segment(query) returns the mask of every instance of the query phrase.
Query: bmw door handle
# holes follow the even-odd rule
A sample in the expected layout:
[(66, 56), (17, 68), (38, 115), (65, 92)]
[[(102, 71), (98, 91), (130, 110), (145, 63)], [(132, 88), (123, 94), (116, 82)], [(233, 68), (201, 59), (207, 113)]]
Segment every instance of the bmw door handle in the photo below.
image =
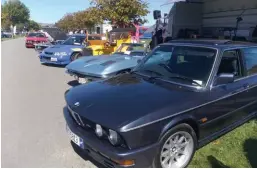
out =
[(250, 85), (249, 84), (245, 84), (244, 87), (244, 89), (246, 89), (250, 88)]
[(243, 86), (239, 88), (232, 92), (232, 94), (239, 93), (248, 89), (250, 86), (249, 84), (244, 84)]
[(232, 94), (234, 94), (242, 92), (244, 89), (245, 91), (245, 87), (241, 87), (237, 89), (232, 92)]

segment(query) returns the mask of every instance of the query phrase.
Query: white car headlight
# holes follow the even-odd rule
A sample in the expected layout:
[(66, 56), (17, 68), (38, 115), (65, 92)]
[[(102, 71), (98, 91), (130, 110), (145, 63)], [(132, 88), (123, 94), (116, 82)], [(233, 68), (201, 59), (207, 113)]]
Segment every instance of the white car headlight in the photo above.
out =
[(103, 130), (101, 126), (97, 124), (96, 123), (96, 127), (95, 132), (98, 137), (102, 137), (103, 135)]
[(108, 138), (111, 144), (114, 145), (114, 146), (119, 144), (120, 142), (120, 138), (117, 132), (114, 131), (110, 129), (109, 131), (109, 135)]

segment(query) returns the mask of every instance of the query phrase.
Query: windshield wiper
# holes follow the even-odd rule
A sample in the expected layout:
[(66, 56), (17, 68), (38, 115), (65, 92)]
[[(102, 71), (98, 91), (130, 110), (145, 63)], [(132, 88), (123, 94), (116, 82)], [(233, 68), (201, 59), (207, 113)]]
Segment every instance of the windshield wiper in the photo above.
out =
[(196, 84), (198, 86), (202, 87), (202, 84), (199, 83), (192, 79), (191, 78), (180, 75), (174, 75), (176, 76), (172, 76), (168, 78), (173, 78), (185, 80), (191, 82), (192, 84)]
[(172, 73), (172, 70), (167, 64), (161, 63), (159, 64), (158, 65), (165, 68), (168, 72)]
[[(151, 70), (142, 70), (142, 71), (152, 73), (150, 74), (156, 74), (156, 76), (152, 76), (143, 74), (144, 76), (149, 76), (149, 79), (154, 79), (159, 78), (164, 75), (161, 74), (161, 73)], [(140, 71), (133, 71), (135, 73), (139, 73), (141, 74), (139, 75), (143, 75), (139, 72), (142, 72)]]
[(164, 76), (160, 73), (152, 70), (144, 70), (142, 71), (153, 73), (159, 76)]

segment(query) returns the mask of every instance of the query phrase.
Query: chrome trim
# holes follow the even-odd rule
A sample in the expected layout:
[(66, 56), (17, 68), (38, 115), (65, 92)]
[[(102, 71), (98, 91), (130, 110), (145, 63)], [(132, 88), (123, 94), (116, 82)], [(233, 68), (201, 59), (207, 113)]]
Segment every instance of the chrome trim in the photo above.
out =
[(120, 132), (126, 132), (134, 130), (139, 128), (144, 127), (148, 125), (153, 124), (158, 122), (172, 117), (175, 116), (185, 113), (189, 111), (191, 111), (198, 108), (202, 107), (215, 102), (222, 100), (235, 95), (251, 89), (257, 87), (257, 83), (256, 85), (250, 87), (246, 89), (235, 93), (231, 93), (220, 98), (209, 102), (203, 104), (195, 107), (193, 108), (188, 109), (177, 113), (169, 116), (167, 116), (163, 118), (156, 120), (153, 121), (142, 125), (125, 130), (124, 130), (121, 128)]
[(243, 109), (247, 107), (257, 103), (257, 100), (256, 100), (252, 102), (247, 104), (248, 105), (245, 105), (239, 108), (232, 111), (227, 114), (224, 114), (215, 119), (213, 119), (204, 123), (203, 123), (199, 125), (203, 126), (207, 125), (213, 122), (221, 119), (227, 116), (229, 116), (234, 113)]
[(85, 126), (85, 125), (82, 120), (79, 114), (74, 111), (68, 106), (67, 106), (69, 111), (70, 111), (72, 116), (77, 123), (77, 124), (81, 126)]
[[(220, 58), (218, 67), (219, 65), (220, 66), (222, 59), (223, 54), (225, 51), (236, 50), (240, 50), (246, 48), (252, 48), (247, 46), (245, 47), (235, 47), (227, 49), (224, 49), (221, 54), (222, 56)], [(257, 73), (255, 73), (255, 74), (247, 76), (245, 76), (237, 79), (236, 78), (234, 82), (237, 82), (245, 79), (250, 78), (254, 76), (257, 76)], [(216, 86), (213, 85), (214, 81), (214, 79), (210, 85), (210, 89), (211, 89), (222, 86), (226, 85), (228, 84), (224, 84)], [(213, 75), (213, 78), (215, 78), (217, 74), (217, 72), (216, 75)], [(216, 69), (216, 73), (217, 71), (218, 73), (219, 66), (218, 69)], [(239, 56), (242, 57), (242, 55)], [(245, 68), (245, 66), (242, 67)]]
[(243, 80), (254, 77), (255, 76), (257, 76), (257, 73), (254, 74), (240, 78), (236, 79), (235, 82)]

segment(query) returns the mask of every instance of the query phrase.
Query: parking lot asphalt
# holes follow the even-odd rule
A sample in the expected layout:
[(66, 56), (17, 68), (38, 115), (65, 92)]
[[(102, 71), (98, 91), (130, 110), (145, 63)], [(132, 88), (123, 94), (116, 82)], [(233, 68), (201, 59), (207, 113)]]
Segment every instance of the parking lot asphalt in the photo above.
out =
[(65, 74), (65, 68), (54, 67), (41, 65), (34, 49), (25, 49), (25, 38), (19, 38), (2, 42), (1, 61), (2, 59), (2, 102), (1, 125), (1, 150), (2, 148), (1, 157), (2, 167), (86, 167), (90, 168), (96, 166), (75, 153), (71, 145), (65, 129), (65, 119), (64, 121), (62, 110), (65, 105), (64, 96), (64, 92), (71, 87), (68, 83), (72, 78)]

